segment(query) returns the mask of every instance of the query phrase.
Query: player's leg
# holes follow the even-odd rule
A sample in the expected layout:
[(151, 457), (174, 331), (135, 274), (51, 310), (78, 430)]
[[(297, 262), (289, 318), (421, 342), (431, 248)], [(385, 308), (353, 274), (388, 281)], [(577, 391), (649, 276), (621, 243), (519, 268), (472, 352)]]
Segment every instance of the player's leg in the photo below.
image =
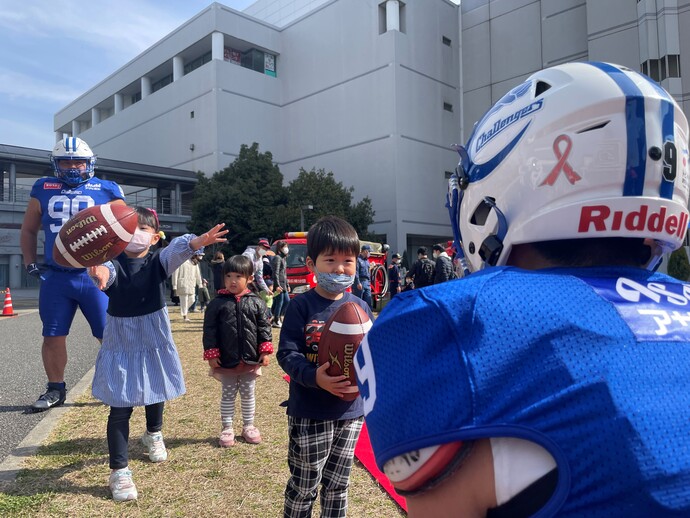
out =
[(90, 326), (93, 335), (97, 340), (102, 341), (106, 318), (108, 299), (107, 295), (97, 288), (93, 283), (85, 271), (75, 280), (75, 297), (79, 307)]
[(363, 287), (363, 289), (361, 298), (369, 305), (370, 309), (374, 310), (373, 309), (373, 304), (370, 285)]
[(45, 391), (31, 407), (36, 411), (41, 411), (63, 404), (66, 396), (66, 386), (64, 380), (64, 374), (67, 362), (66, 337), (68, 333), (76, 311), (77, 303), (68, 295), (72, 292), (72, 287), (69, 273), (51, 271), (41, 283), (39, 295), (39, 314), (43, 324), (43, 340), (41, 352), (44, 368), (49, 382)]

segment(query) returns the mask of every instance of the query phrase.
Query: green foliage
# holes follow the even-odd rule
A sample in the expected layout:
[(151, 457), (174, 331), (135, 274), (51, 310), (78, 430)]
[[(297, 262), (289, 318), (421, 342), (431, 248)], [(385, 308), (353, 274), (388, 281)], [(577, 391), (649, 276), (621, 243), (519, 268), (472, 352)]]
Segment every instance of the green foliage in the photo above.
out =
[(273, 164), (271, 152), (259, 153), (259, 144), (253, 143), (251, 147), (242, 144), (238, 158), (227, 167), (208, 178), (200, 173), (198, 183), (195, 188), (192, 210), (192, 218), (188, 226), (191, 231), (198, 234), (204, 232), (217, 223), (224, 222), (229, 230), (227, 246), (222, 247), (227, 255), (241, 253), (247, 245), (255, 244), (259, 237), (275, 238), (283, 232), (283, 227), (274, 216), (287, 202), (287, 190), (282, 186), (283, 177), (277, 165)]
[(305, 231), (319, 218), (326, 215), (337, 215), (353, 224), (361, 239), (374, 240), (367, 229), (373, 222), (374, 211), (369, 196), (356, 204), (352, 204), (353, 187), (346, 188), (341, 182), (336, 181), (334, 174), (321, 169), (308, 171), (301, 169), (296, 179), (283, 188), (283, 175), (274, 163), (270, 152), (261, 153), (256, 142), (252, 146), (242, 145), (237, 159), (227, 167), (209, 178), (199, 173), (192, 206), (192, 217), (188, 227), (192, 233), (203, 233), (217, 223), (224, 222), (230, 231), (227, 245), (214, 248), (212, 252), (220, 248), (225, 254), (226, 258), (233, 254), (241, 253), (247, 245), (255, 244), (259, 237), (266, 237), (271, 241), (281, 238), (285, 232), (300, 230), (300, 208), (312, 204), (313, 210), (303, 209)]
[(352, 206), (352, 199), (353, 187), (346, 188), (343, 183), (336, 180), (333, 172), (327, 172), (323, 169), (307, 171), (301, 168), (297, 178), (288, 184), (288, 210), (285, 221), (292, 225), (293, 229), (298, 229), (300, 220), (300, 207), (307, 205), (313, 205), (313, 210), (304, 210), (305, 231), (319, 218), (326, 215), (333, 215), (341, 217), (351, 223), (357, 231), (361, 239), (367, 239), (371, 236), (366, 229), (373, 223), (374, 211), (369, 196)]
[(672, 253), (670, 257), (668, 267), (668, 274), (673, 277), (682, 281), (687, 281), (690, 277), (690, 264), (685, 247), (682, 247)]

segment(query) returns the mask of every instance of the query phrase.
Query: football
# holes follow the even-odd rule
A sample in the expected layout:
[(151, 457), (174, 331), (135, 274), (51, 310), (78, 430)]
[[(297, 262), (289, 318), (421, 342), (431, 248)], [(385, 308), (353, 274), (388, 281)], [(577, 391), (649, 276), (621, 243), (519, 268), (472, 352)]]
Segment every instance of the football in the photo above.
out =
[[(346, 375), (352, 386), (357, 387), (354, 365), (354, 356), (362, 340), (372, 325), (371, 319), (363, 308), (354, 302), (346, 302), (339, 307), (325, 323), (320, 339), (318, 349), (318, 361), (319, 365), (330, 362), (330, 367), (326, 370), (330, 376)], [(342, 399), (349, 401), (354, 400), (360, 392), (346, 393)]]
[(121, 254), (131, 240), (138, 225), (138, 219), (137, 214), (133, 208), (122, 204), (105, 204), (90, 207), (79, 212), (67, 221), (61, 228), (55, 240), (53, 251), (53, 259), (58, 264), (67, 267), (80, 268), (99, 265)]

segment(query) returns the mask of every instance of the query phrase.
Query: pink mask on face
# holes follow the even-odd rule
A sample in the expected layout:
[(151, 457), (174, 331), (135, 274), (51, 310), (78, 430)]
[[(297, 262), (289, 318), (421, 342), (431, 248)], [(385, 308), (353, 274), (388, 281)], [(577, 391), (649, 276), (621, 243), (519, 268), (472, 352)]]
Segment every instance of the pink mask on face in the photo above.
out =
[(141, 253), (145, 251), (150, 247), (152, 234), (137, 228), (134, 233), (132, 239), (125, 249), (126, 251), (137, 254)]

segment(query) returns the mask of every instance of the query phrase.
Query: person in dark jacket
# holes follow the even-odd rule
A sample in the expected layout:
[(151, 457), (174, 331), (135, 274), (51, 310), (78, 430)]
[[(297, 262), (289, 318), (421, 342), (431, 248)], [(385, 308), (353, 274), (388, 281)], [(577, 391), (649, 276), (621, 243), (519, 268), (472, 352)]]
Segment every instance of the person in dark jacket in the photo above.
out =
[(282, 321), (290, 301), (289, 294), (289, 285), (287, 281), (286, 266), (286, 258), (289, 252), (289, 248), (286, 241), (281, 240), (275, 244), (276, 253), (272, 260), (273, 290), (274, 294), (273, 305), (273, 321), (272, 326), (280, 328), (282, 325)]
[(434, 284), (434, 275), (435, 265), (433, 261), (428, 258), (426, 247), (422, 246), (417, 249), (418, 260), (413, 264), (411, 269), (407, 276), (413, 281), (415, 289), (422, 288)]
[(254, 425), (255, 403), (255, 383), (261, 367), (269, 364), (268, 355), (273, 353), (271, 326), (266, 316), (266, 307), (263, 301), (247, 287), (254, 273), (253, 262), (245, 256), (236, 255), (230, 258), (223, 266), (224, 289), (219, 290), (216, 298), (209, 305), (204, 316), (203, 337), (204, 359), (208, 361), (213, 377), (222, 382), (222, 393), (220, 406), (222, 426), (219, 442), (221, 447), (233, 446), (235, 442), (233, 423), (236, 395), (240, 392), (243, 423), (242, 437), (249, 443), (254, 444), (261, 442), (261, 435)]
[(455, 276), (452, 261), (441, 245), (437, 244), (432, 247), (432, 256), (435, 261), (434, 276), (434, 280), (433, 284), (439, 284), (455, 278)]
[(390, 297), (392, 300), (393, 297), (401, 292), (401, 281), (400, 262), (401, 258), (400, 254), (395, 253), (397, 254), (393, 254), (391, 264), (388, 268), (389, 286)]
[(210, 261), (213, 279), (213, 294), (215, 298), (215, 296), (219, 290), (224, 288), (223, 275), (223, 266), (225, 262), (225, 258), (223, 252), (217, 251), (214, 256), (214, 258)]

